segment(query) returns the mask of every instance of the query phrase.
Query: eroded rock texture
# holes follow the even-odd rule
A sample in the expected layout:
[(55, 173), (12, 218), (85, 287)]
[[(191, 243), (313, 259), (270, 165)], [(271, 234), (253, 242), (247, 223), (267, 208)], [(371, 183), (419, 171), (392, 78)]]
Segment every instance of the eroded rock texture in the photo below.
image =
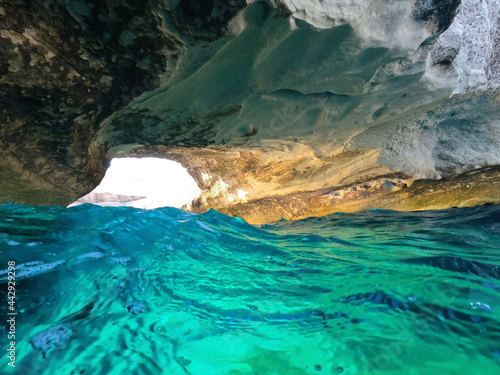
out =
[[(36, 204), (66, 204), (93, 189), (101, 179), (110, 157), (132, 155), (161, 156), (182, 162), (205, 191), (187, 208), (197, 212), (212, 208), (260, 222), (376, 207), (404, 209), (436, 208), (500, 201), (498, 170), (490, 167), (500, 164), (500, 67), (500, 4), (494, 0), (419, 0), (415, 1), (333, 0), (207, 1), (111, 1), (48, 1), (37, 3), (3, 1), (0, 10), (2, 60), (0, 66), (2, 128), (0, 136), (2, 186), (0, 200)], [(412, 200), (414, 189), (422, 189), (418, 204)]]
[[(222, 35), (227, 21), (211, 15), (212, 8), (185, 1), (178, 4), (156, 0), (143, 2), (105, 0), (93, 1), (75, 0), (67, 1), (47, 0), (36, 2), (17, 0), (0, 2), (0, 108), (1, 120), (0, 149), (3, 185), (0, 200), (36, 204), (66, 204), (92, 189), (102, 178), (109, 159), (106, 148), (89, 148), (102, 121), (110, 115), (126, 106), (132, 99), (158, 86), (162, 77), (169, 78), (178, 67), (178, 62), (190, 45), (217, 39)], [(235, 9), (226, 12), (229, 17)]]

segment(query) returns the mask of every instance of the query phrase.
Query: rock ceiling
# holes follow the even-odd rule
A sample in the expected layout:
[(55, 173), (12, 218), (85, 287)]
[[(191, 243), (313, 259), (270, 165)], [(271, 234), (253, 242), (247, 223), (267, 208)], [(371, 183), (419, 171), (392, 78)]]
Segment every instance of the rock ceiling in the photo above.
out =
[(21, 203), (67, 205), (98, 185), (112, 157), (130, 155), (159, 156), (182, 162), (204, 191), (187, 209), (198, 211), (214, 208), (256, 223), (378, 207), (400, 209), (429, 209), (500, 201), (498, 175), (500, 132), (500, 3), (494, 0), (420, 0), (414, 1), (360, 0), (278, 0), (246, 2), (237, 0), (198, 1), (41, 1), (10, 0), (0, 3), (0, 201)]

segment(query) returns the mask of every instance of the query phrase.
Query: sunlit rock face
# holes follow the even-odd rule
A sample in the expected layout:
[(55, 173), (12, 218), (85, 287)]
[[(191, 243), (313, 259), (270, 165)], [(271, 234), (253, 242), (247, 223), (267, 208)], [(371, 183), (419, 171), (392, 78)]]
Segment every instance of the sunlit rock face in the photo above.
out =
[[(402, 193), (416, 179), (453, 179), (455, 175), (500, 164), (499, 18), (500, 6), (495, 0), (429, 0), (407, 1), (357, 0), (279, 0), (244, 2), (171, 2), (151, 1), (136, 5), (107, 1), (91, 7), (84, 2), (67, 2), (62, 16), (54, 16), (52, 22), (13, 26), (6, 22), (1, 38), (10, 60), (2, 64), (3, 111), (8, 117), (2, 128), (3, 147), (21, 172), (31, 173), (30, 184), (46, 184), (44, 192), (64, 189), (66, 196), (79, 197), (96, 186), (110, 157), (132, 155), (163, 156), (183, 163), (204, 191), (187, 209), (198, 211), (214, 208), (235, 214), (252, 203), (254, 212), (266, 198), (281, 197), (266, 205), (283, 211), (281, 217), (293, 218), (309, 216), (307, 195), (337, 191), (334, 201), (320, 201), (333, 212), (341, 197), (355, 201), (364, 200), (365, 205), (354, 205), (356, 209), (377, 207), (376, 194), (391, 196), (398, 202), (405, 199)], [(442, 197), (441, 207), (499, 201), (499, 196), (479, 188), (477, 200)], [(27, 69), (15, 68), (16, 51), (34, 50), (33, 42), (44, 60)], [(495, 168), (481, 172), (492, 184), (498, 174)], [(3, 9), (0, 20), (16, 19), (11, 10)], [(61, 76), (69, 64), (75, 72), (70, 79)], [(58, 60), (66, 62), (62, 71), (51, 67)], [(35, 116), (30, 100), (35, 101), (42, 116)], [(76, 87), (88, 92), (75, 99)], [(29, 26), (45, 38), (30, 36)], [(40, 194), (26, 194), (27, 204)], [(15, 196), (8, 190), (2, 200)], [(302, 207), (298, 213), (291, 201)], [(266, 213), (254, 221), (265, 221)]]

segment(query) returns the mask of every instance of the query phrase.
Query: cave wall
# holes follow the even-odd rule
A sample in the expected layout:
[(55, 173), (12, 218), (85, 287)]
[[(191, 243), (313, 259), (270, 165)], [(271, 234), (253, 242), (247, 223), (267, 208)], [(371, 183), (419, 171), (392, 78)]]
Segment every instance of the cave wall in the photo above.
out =
[[(167, 1), (155, 0), (142, 2), (106, 0), (89, 1), (79, 0), (47, 0), (41, 1), (7, 0), (0, 3), (0, 152), (3, 181), (12, 180), (2, 186), (0, 197), (4, 201), (33, 204), (50, 203), (67, 204), (94, 188), (102, 178), (109, 163), (109, 157), (106, 148), (89, 148), (104, 119), (123, 108), (133, 99), (159, 86), (162, 79), (167, 80), (177, 68), (179, 60), (190, 45), (215, 40), (223, 34), (228, 19), (239, 7), (225, 7), (224, 17), (212, 14), (213, 6), (209, 2), (200, 4), (187, 1)], [(60, 200), (49, 198), (60, 194)]]
[[(500, 5), (494, 0), (419, 0), (415, 1), (337, 0), (207, 1), (147, 1), (140, 4), (105, 0), (94, 2), (78, 1), (49, 1), (35, 5), (21, 1), (8, 1), (0, 7), (1, 40), (0, 87), (2, 175), (16, 177), (18, 182), (2, 183), (0, 200), (34, 204), (66, 204), (96, 187), (112, 157), (132, 155), (168, 157), (185, 165), (204, 191), (187, 209), (200, 212), (211, 207), (237, 215), (238, 207), (272, 207), (264, 200), (272, 198), (275, 206), (284, 207), (308, 194), (325, 196), (324, 191), (356, 191), (350, 197), (358, 200), (410, 187), (413, 180), (434, 179), (453, 180), (454, 176), (500, 164), (499, 72)], [(291, 208), (282, 217), (297, 218), (324, 211)], [(483, 189), (475, 202), (497, 201), (500, 197)], [(457, 205), (457, 198), (444, 198), (440, 207)], [(484, 174), (490, 183), (496, 179), (496, 168)], [(357, 210), (383, 204), (377, 199)], [(320, 200), (318, 206), (332, 206), (331, 201)]]

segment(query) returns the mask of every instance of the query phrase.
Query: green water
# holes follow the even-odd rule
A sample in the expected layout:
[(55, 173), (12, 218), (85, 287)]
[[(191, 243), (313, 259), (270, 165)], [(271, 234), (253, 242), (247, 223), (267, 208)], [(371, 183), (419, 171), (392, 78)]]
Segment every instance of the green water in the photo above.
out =
[[(198, 375), (391, 374), (499, 374), (500, 370), (500, 205), (492, 205), (472, 208), (406, 213), (379, 210), (255, 226), (213, 211), (199, 215), (168, 208), (148, 211), (124, 207), (114, 208), (85, 205), (69, 209), (54, 207), (35, 207), (0, 204), (0, 274), (2, 329), (0, 333), (3, 352), (0, 368), (1, 374), (194, 374)], [(15, 368), (8, 366), (8, 334), (7, 261), (16, 262), (16, 283)]]

